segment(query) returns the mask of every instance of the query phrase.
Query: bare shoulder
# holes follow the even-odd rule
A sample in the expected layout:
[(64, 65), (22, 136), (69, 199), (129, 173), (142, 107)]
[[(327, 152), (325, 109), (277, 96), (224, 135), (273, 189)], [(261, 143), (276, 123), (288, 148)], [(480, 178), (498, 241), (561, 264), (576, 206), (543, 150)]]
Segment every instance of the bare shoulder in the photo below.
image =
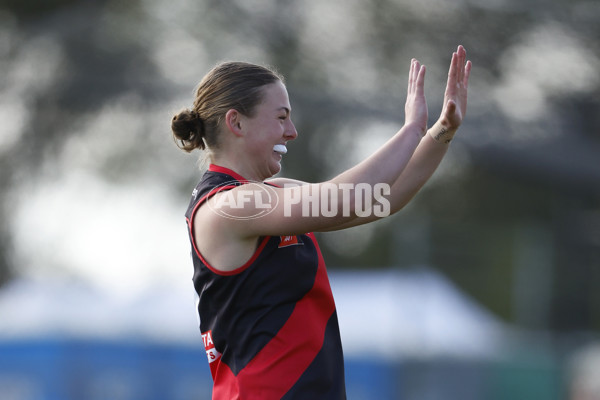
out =
[(203, 205), (205, 206), (200, 207), (194, 217), (193, 223), (194, 229), (194, 242), (196, 243), (197, 249), (205, 260), (215, 269), (223, 271), (231, 271), (243, 265), (252, 255), (255, 249), (257, 243), (258, 237), (242, 237), (238, 235), (235, 226), (235, 219), (225, 218), (207, 204)]
[(307, 182), (302, 181), (289, 178), (280, 177), (276, 177), (276, 178), (269, 179), (264, 182), (276, 186), (283, 187), (300, 186), (308, 184)]

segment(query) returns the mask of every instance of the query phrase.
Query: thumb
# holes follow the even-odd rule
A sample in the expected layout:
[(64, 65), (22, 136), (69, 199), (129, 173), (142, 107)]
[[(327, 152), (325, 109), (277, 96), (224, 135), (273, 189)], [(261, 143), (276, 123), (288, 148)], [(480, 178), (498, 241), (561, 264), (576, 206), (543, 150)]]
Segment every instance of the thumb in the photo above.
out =
[(454, 100), (448, 100), (446, 110), (446, 114), (448, 115), (452, 115), (455, 113), (456, 109), (456, 104)]

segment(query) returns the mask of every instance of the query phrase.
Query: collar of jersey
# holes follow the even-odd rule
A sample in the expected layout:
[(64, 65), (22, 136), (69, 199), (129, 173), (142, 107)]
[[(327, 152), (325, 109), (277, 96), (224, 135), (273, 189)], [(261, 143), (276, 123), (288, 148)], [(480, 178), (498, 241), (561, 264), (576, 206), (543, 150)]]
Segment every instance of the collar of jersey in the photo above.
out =
[(243, 183), (247, 183), (250, 181), (229, 168), (219, 166), (214, 164), (210, 164), (208, 170), (214, 172), (222, 173), (230, 176), (239, 181)]

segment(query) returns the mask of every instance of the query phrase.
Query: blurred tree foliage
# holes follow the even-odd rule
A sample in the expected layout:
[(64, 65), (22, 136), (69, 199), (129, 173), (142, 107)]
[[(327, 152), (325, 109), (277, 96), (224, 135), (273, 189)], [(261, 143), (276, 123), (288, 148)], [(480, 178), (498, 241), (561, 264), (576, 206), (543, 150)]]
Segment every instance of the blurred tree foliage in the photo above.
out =
[[(8, 124), (0, 144), (1, 219), (8, 222), (15, 206), (13, 193), (25, 182), (34, 181), (52, 162), (85, 119), (104, 106), (133, 92), (137, 109), (167, 108), (184, 93), (191, 104), (190, 90), (210, 66), (223, 59), (240, 58), (275, 65), (286, 77), (300, 137), (286, 157), (284, 174), (313, 182), (333, 176), (362, 154), (365, 143), (379, 141), (371, 129), (375, 120), (398, 127), (402, 120), (406, 71), (411, 56), (428, 64), (427, 93), (432, 123), (438, 115), (450, 51), (459, 43), (465, 45), (474, 63), (468, 119), (439, 172), (403, 213), (361, 231), (321, 235), (328, 265), (358, 268), (427, 264), (439, 268), (470, 294), (500, 316), (525, 327), (561, 330), (600, 329), (600, 240), (600, 131), (599, 28), (600, 6), (594, 1), (495, 0), (462, 2), (378, 0), (369, 2), (269, 1), (190, 1), (158, 2), (94, 0), (0, 1), (3, 39), (0, 43), (0, 63), (7, 72), (0, 80), (4, 99), (2, 115), (9, 118), (15, 104), (20, 104), (20, 124)], [(182, 162), (166, 163), (156, 141), (143, 140), (117, 154), (98, 171), (123, 185), (123, 175), (154, 174), (185, 196), (198, 177), (194, 170), (181, 173)], [(13, 261), (10, 223), (0, 225), (0, 282), (19, 272)], [(44, 59), (24, 57), (33, 48), (57, 57), (50, 78), (36, 86), (37, 70), (44, 71)], [(146, 125), (147, 130), (170, 136), (167, 118), (161, 127)], [(170, 57), (161, 66), (157, 59), (158, 47)], [(16, 76), (24, 81), (21, 92), (11, 85)], [(21, 70), (38, 62), (31, 76)], [(164, 72), (172, 64), (185, 72)]]

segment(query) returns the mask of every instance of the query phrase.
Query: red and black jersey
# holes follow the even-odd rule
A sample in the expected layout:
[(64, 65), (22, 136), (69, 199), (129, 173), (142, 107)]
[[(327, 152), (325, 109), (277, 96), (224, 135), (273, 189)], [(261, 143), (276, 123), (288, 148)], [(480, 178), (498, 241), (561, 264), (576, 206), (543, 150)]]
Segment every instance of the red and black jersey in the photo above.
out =
[(199, 297), (198, 308), (201, 332), (208, 358), (213, 379), (213, 399), (342, 399), (346, 399), (345, 390), (343, 356), (336, 311), (324, 261), (313, 233), (294, 236), (272, 236), (262, 237), (253, 255), (245, 264), (230, 272), (222, 272), (215, 269), (202, 257), (195, 244), (192, 220), (196, 211), (209, 197), (222, 190), (227, 190), (246, 183), (245, 179), (229, 169), (211, 165), (196, 188), (186, 214), (192, 248), (192, 257), (194, 265), (194, 287)]

